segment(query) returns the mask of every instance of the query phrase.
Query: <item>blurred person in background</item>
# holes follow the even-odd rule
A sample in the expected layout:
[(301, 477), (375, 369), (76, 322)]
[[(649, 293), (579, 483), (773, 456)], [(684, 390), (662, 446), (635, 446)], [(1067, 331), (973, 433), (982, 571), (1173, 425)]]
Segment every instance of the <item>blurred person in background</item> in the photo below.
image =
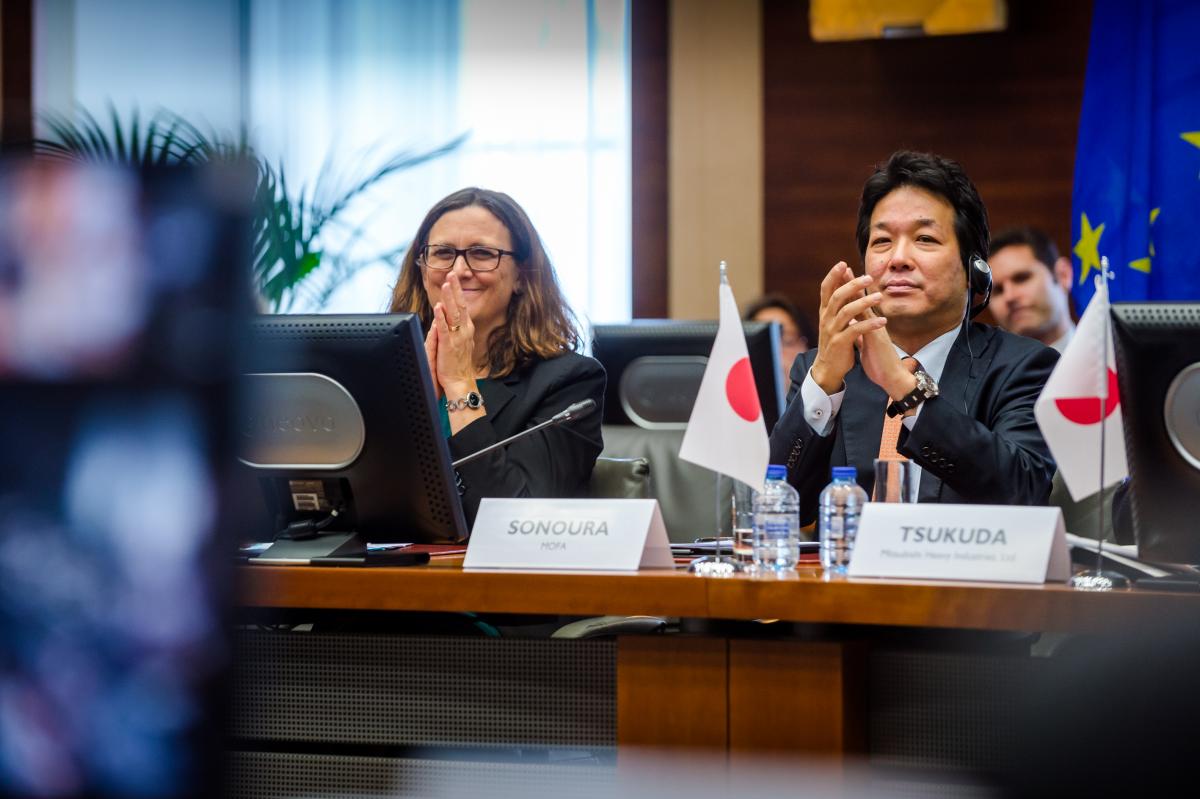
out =
[(550, 418), (574, 403), (590, 398), (597, 403), (597, 411), (575, 422), (551, 427), (526, 437), (457, 468), (467, 520), (474, 519), (481, 497), (568, 497), (580, 494), (602, 449), (601, 426), (605, 373), (599, 362), (575, 352), (582, 341), (539, 236), (524, 210), (508, 194), (467, 187), (439, 201), (421, 222), (404, 259), (389, 307), (392, 313), (417, 313), (427, 334), (425, 348), (433, 382), (441, 403), (443, 427), (453, 459), (462, 458)]
[(807, 352), (816, 340), (816, 332), (809, 317), (785, 295), (778, 293), (768, 293), (750, 303), (744, 311), (744, 319), (748, 321), (767, 322), (778, 322), (781, 327), (780, 343), (782, 378), (782, 385), (787, 388), (789, 376), (792, 365), (800, 354)]
[(1005, 230), (992, 239), (989, 260), (993, 278), (992, 313), (999, 325), (1010, 332), (1036, 339), (1062, 353), (1076, 330), (1070, 308), (1070, 297), (1073, 275), (1071, 259), (1060, 255), (1053, 241), (1045, 232), (1031, 226), (1023, 226)]

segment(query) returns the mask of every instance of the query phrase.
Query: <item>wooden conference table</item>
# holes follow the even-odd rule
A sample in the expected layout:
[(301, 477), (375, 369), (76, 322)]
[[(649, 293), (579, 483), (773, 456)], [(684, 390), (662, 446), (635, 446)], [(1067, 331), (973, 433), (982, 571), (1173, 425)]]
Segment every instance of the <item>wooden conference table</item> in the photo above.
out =
[[(1025, 585), (827, 578), (817, 568), (803, 568), (782, 578), (702, 578), (682, 572), (592, 573), (464, 572), (457, 559), (415, 568), (331, 568), (248, 566), (241, 568), (241, 604), (246, 607), (357, 611), (451, 611), (578, 616), (645, 614), (716, 622), (694, 634), (623, 636), (616, 643), (616, 745), (717, 748), (737, 752), (785, 751), (833, 757), (862, 754), (867, 750), (867, 654), (880, 634), (906, 630), (1004, 631), (1102, 633), (1136, 629), (1176, 615), (1200, 612), (1200, 595), (1128, 590), (1110, 593), (1076, 592), (1061, 584)], [(771, 624), (723, 625), (719, 620), (773, 620), (792, 622), (786, 635), (745, 634), (747, 629), (769, 631)]]

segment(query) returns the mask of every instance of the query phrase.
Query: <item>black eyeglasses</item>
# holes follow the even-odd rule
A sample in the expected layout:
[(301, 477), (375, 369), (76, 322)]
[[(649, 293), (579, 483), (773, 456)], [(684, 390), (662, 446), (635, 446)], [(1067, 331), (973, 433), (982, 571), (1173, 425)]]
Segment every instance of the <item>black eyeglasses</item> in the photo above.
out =
[(452, 269), (459, 256), (463, 257), (469, 269), (474, 272), (483, 272), (492, 271), (498, 268), (501, 258), (505, 255), (514, 256), (514, 252), (493, 247), (476, 246), (460, 249), (440, 244), (429, 244), (420, 249), (420, 261), (424, 266), (437, 271), (448, 271)]

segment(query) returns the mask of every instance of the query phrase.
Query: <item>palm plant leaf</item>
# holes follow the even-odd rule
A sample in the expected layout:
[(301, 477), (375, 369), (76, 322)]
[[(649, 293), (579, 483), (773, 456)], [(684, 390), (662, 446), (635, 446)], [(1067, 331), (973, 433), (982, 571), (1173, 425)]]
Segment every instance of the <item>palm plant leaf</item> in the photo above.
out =
[(467, 139), (469, 133), (464, 133), (444, 144), (425, 151), (401, 153), (389, 159), (380, 166), (342, 192), (314, 215), (314, 226), (318, 229), (330, 218), (335, 217), (343, 211), (350, 202), (392, 174), (415, 167), (443, 156), (457, 148)]
[(105, 132), (98, 121), (89, 113), (84, 110), (83, 132), (91, 148), (91, 152), (94, 160), (109, 161), (114, 160), (114, 149)]
[(146, 122), (135, 108), (126, 124), (114, 107), (110, 107), (108, 128), (86, 109), (78, 108), (74, 118), (52, 113), (44, 114), (42, 118), (50, 133), (49, 137), (34, 140), (34, 151), (39, 157), (119, 164), (135, 168), (192, 161), (187, 154), (204, 150), (208, 145), (202, 133), (176, 115), (163, 111), (157, 112)]
[(130, 126), (129, 144), (130, 148), (127, 152), (121, 124), (115, 107), (110, 106), (112, 137), (112, 149), (116, 154), (119, 161), (126, 162), (131, 160), (130, 155), (136, 153), (140, 119), (138, 113), (134, 112)]
[(35, 153), (39, 153), (44, 150), (53, 155), (86, 160), (88, 149), (87, 143), (77, 128), (64, 117), (55, 115), (46, 117), (46, 123), (55, 138), (50, 140), (40, 139), (34, 141)]
[(291, 201), (282, 167), (273, 170), (263, 167), (256, 198), (258, 211), (255, 235), (255, 279), (264, 297), (274, 310), (289, 309), (296, 299), (296, 288), (322, 265), (322, 252), (315, 245), (315, 237), (310, 224), (307, 201), (303, 193)]
[[(331, 158), (326, 160), (311, 190), (303, 186), (294, 196), (289, 190), (282, 165), (273, 167), (255, 154), (244, 127), (233, 140), (211, 131), (207, 133), (177, 114), (159, 110), (145, 121), (136, 108), (124, 122), (114, 105), (109, 104), (107, 127), (85, 108), (77, 108), (72, 117), (51, 113), (41, 115), (50, 136), (34, 140), (34, 154), (41, 158), (117, 164), (137, 169), (174, 164), (244, 161), (255, 163), (257, 174), (254, 197), (252, 274), (263, 298), (276, 311), (291, 309), (299, 298), (321, 307), (340, 283), (365, 266), (404, 251), (357, 260), (341, 255), (329, 256), (320, 245), (321, 231), (327, 223), (336, 222), (350, 203), (393, 174), (439, 158), (462, 144), (467, 133), (434, 149), (396, 154), (340, 192), (329, 190), (334, 184)], [(351, 243), (359, 238), (362, 229), (352, 230)]]
[(147, 166), (162, 166), (173, 163), (189, 163), (186, 154), (188, 148), (198, 146), (194, 139), (190, 144), (182, 131), (184, 121), (176, 117), (168, 117), (165, 129), (161, 128), (159, 118), (152, 119), (144, 144), (141, 157), (142, 163)]
[(311, 278), (298, 285), (296, 293), (298, 298), (305, 300), (306, 304), (312, 307), (322, 307), (328, 302), (334, 291), (370, 262), (350, 259), (342, 257), (326, 258), (326, 263), (318, 273), (314, 273)]

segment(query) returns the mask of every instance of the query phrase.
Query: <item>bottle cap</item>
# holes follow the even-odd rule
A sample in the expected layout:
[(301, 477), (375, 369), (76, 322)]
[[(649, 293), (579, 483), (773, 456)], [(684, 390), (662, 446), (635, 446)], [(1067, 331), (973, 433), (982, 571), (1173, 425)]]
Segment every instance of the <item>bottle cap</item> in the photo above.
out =
[(856, 480), (857, 474), (856, 466), (840, 466), (832, 468), (832, 479), (837, 480)]
[(772, 464), (767, 467), (766, 475), (766, 479), (785, 480), (787, 475), (787, 470), (786, 466), (777, 464)]

